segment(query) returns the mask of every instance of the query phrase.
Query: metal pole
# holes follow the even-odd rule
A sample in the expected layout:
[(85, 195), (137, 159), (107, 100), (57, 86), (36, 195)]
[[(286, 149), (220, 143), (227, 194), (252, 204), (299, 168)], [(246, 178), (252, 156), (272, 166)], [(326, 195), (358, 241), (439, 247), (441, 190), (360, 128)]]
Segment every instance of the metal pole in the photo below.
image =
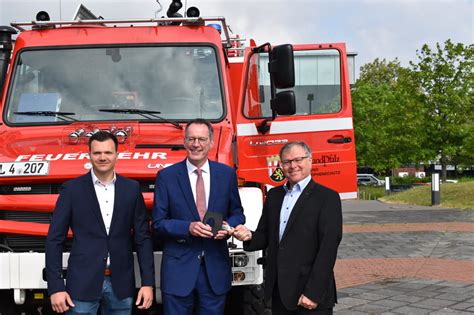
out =
[(390, 177), (386, 176), (388, 177), (385, 177), (385, 195), (390, 195)]
[(439, 173), (434, 173), (432, 174), (431, 193), (431, 204), (434, 205), (439, 205), (440, 203), (440, 182)]

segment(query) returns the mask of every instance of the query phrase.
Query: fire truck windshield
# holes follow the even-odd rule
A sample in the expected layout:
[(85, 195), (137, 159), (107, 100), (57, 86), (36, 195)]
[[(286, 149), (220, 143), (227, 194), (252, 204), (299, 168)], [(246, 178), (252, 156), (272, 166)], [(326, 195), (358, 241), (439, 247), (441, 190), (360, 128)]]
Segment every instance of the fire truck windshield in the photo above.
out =
[[(139, 47), (105, 47), (35, 50), (26, 50), (20, 53), (17, 58), (6, 108), (6, 121), (11, 124), (59, 124), (74, 121), (143, 120), (149, 121), (156, 118), (141, 115), (143, 111), (159, 112), (161, 118), (157, 118), (155, 122), (184, 121), (199, 117), (211, 120), (217, 120), (223, 116), (224, 110), (216, 53), (213, 47), (201, 46), (177, 46), (173, 47), (153, 46), (141, 46)], [(33, 113), (68, 113), (67, 118), (57, 114), (30, 114)]]

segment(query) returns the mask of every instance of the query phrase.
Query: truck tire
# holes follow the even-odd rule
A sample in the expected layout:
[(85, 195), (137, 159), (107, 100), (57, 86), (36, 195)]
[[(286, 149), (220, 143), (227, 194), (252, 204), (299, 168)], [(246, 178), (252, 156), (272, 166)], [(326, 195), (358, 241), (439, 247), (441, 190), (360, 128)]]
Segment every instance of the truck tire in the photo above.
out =
[(225, 314), (228, 315), (271, 315), (271, 310), (267, 306), (264, 301), (264, 290), (263, 285), (251, 285), (247, 286), (239, 286), (233, 287), (228, 296)]

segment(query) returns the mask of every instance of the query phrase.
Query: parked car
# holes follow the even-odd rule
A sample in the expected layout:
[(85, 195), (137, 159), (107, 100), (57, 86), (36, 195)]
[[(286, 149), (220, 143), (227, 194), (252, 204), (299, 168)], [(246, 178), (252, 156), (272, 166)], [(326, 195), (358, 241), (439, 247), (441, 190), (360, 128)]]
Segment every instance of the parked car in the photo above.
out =
[(358, 185), (369, 186), (383, 186), (385, 183), (385, 181), (377, 178), (375, 175), (371, 174), (357, 174), (357, 181)]
[(452, 179), (447, 179), (441, 182), (445, 183), (458, 183), (458, 180)]

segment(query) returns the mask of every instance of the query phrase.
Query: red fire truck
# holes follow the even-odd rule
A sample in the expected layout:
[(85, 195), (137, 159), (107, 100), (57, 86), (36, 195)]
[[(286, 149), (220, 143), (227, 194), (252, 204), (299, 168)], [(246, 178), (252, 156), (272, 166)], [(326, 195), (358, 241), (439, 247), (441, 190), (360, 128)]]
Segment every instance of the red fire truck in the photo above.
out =
[[(188, 16), (154, 19), (107, 20), (93, 18), (67, 21), (49, 21), (44, 12), (40, 13), (36, 21), (0, 26), (0, 314), (35, 313), (39, 305), (44, 305), (43, 314), (49, 305), (44, 274), (44, 256), (45, 240), (52, 212), (63, 182), (89, 171), (88, 138), (98, 130), (107, 130), (115, 134), (120, 142), (117, 172), (141, 182), (147, 207), (151, 210), (156, 172), (184, 158), (183, 135), (185, 122), (198, 117), (210, 120), (215, 130), (215, 143), (209, 158), (235, 167), (239, 180), (239, 188), (249, 228), (254, 229), (259, 219), (266, 190), (271, 186), (284, 184), (285, 179), (279, 166), (278, 152), (283, 144), (292, 141), (305, 141), (313, 150), (312, 174), (315, 180), (338, 191), (343, 199), (357, 198), (356, 165), (347, 57), (344, 43), (272, 46), (230, 37), (225, 19), (221, 17), (199, 18), (197, 10), (188, 10)], [(238, 314), (262, 314), (263, 253), (247, 253), (239, 242), (230, 238), (229, 245), (234, 277), (229, 310)], [(159, 282), (161, 255), (157, 242), (155, 255), (157, 304), (162, 300)], [(66, 272), (70, 242), (66, 245), (63, 264)], [(11, 36), (19, 33), (13, 46)]]

